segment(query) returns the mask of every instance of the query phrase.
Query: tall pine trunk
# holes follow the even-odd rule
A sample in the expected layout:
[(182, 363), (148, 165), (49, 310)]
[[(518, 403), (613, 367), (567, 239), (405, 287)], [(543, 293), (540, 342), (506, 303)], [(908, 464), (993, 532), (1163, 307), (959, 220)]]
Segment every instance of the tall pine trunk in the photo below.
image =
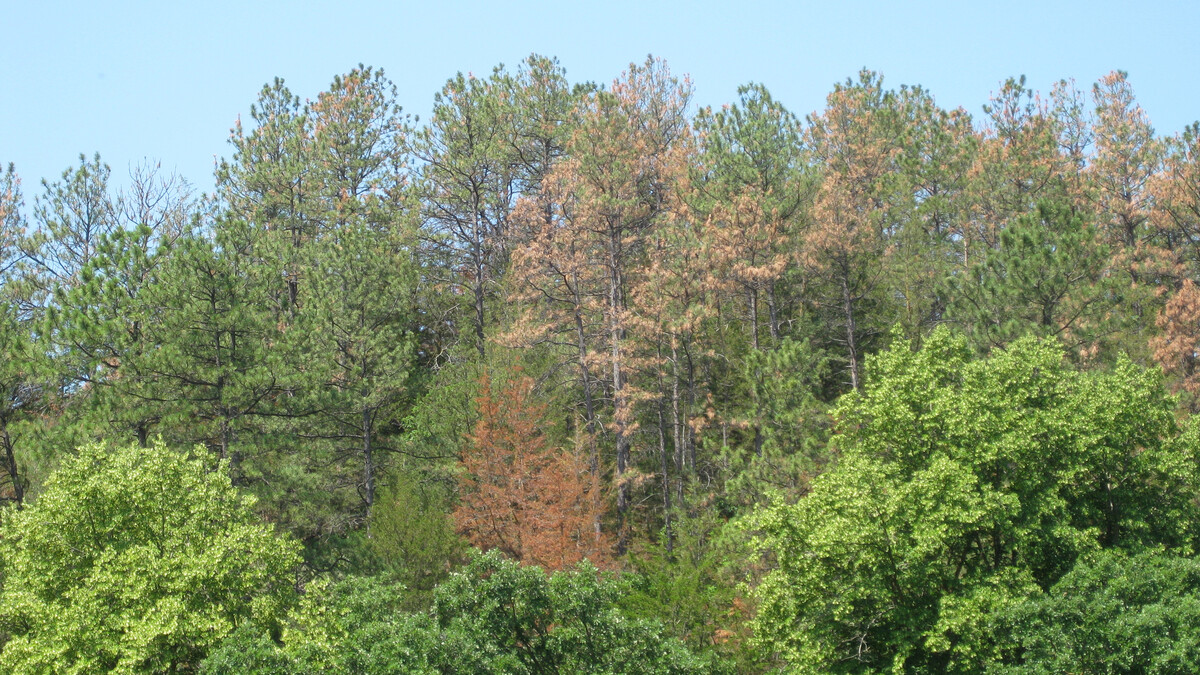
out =
[(859, 389), (860, 380), (859, 363), (856, 339), (856, 327), (854, 309), (854, 299), (851, 294), (849, 286), (848, 271), (843, 269), (840, 276), (846, 332), (846, 339), (852, 388), (856, 390)]
[(619, 528), (618, 539), (618, 553), (622, 555), (626, 552), (628, 538), (626, 520), (629, 503), (629, 491), (625, 479), (629, 459), (630, 443), (627, 433), (626, 416), (628, 415), (621, 347), (623, 335), (621, 316), (623, 302), (620, 263), (620, 229), (610, 226), (609, 239), (609, 333), (613, 398), (613, 423), (616, 464), (617, 507)]
[(5, 469), (8, 474), (13, 490), (13, 500), (16, 504), (18, 509), (23, 508), (24, 489), (15, 457), (14, 444), (6, 424), (0, 431), (0, 441), (4, 448), (4, 461)]
[(364, 466), (364, 487), (366, 507), (366, 513), (368, 520), (373, 506), (375, 494), (375, 467), (373, 459), (373, 447), (371, 411), (364, 408), (361, 413), (361, 425), (362, 447)]

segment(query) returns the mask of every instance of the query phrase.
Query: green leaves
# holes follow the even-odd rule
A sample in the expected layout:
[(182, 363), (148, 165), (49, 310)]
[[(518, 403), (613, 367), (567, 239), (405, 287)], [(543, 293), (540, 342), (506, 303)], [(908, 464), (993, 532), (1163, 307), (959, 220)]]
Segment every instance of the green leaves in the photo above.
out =
[(1045, 594), (1007, 609), (987, 622), (1004, 638), (1006, 658), (987, 672), (1022, 674), (1068, 672), (1142, 673), (1159, 675), (1191, 673), (1200, 668), (1200, 562), (1154, 549), (1133, 555), (1105, 552), (1082, 562)]
[(237, 494), (224, 471), (212, 471), (203, 462), (158, 443), (146, 448), (85, 446), (54, 474), (36, 504), (5, 518), (0, 545), (5, 587), (0, 592), (0, 628), (11, 637), (0, 657), (0, 667), (11, 673), (143, 672), (194, 666), (211, 646), (219, 642), (244, 620), (269, 628), (293, 600), (292, 569), (299, 562), (297, 545), (278, 536), (253, 516), (250, 500)]
[(242, 628), (204, 663), (201, 673), (277, 673), (282, 672), (377, 673), (407, 673), (549, 675), (568, 672), (601, 675), (660, 675), (709, 672), (709, 666), (676, 640), (663, 637), (658, 624), (625, 616), (617, 607), (617, 598), (628, 589), (619, 578), (605, 577), (588, 564), (548, 576), (539, 568), (521, 566), (494, 553), (480, 554), (436, 589), (434, 606), (429, 614), (401, 613), (402, 589), (373, 579), (351, 578), (336, 584), (314, 583), (283, 634), (282, 644), (274, 647), (263, 634)]
[(756, 627), (761, 642), (800, 668), (847, 672), (887, 668), (954, 670), (995, 651), (994, 635), (974, 623), (1058, 581), (1079, 556), (1103, 548), (1165, 544), (1190, 551), (1197, 521), (1194, 483), (1182, 478), (1196, 467), (1190, 440), (1177, 434), (1171, 400), (1162, 389), (1161, 376), (1122, 360), (1112, 371), (1080, 373), (1068, 365), (1056, 343), (1024, 338), (985, 360), (970, 360), (964, 339), (936, 330), (920, 352), (901, 344), (870, 361), (865, 388), (842, 399), (836, 411), (841, 434), (834, 439), (842, 454), (836, 467), (815, 482), (812, 493), (794, 506), (776, 505), (757, 515), (758, 549), (775, 555), (778, 566), (756, 591), (761, 607)]

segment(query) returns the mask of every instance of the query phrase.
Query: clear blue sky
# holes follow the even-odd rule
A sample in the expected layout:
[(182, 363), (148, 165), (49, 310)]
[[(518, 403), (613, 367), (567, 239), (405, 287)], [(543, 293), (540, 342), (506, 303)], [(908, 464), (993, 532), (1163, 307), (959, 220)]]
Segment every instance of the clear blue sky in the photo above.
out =
[(245, 114), (263, 84), (280, 75), (301, 98), (315, 97), (337, 75), (360, 63), (382, 67), (397, 84), (405, 110), (426, 117), (435, 91), (457, 71), (487, 73), (498, 63), (514, 64), (531, 52), (558, 56), (573, 81), (610, 81), (631, 61), (642, 61), (648, 53), (666, 58), (675, 73), (692, 76), (698, 105), (718, 105), (734, 98), (739, 83), (762, 81), (780, 101), (801, 115), (820, 108), (830, 87), (865, 66), (883, 72), (887, 85), (924, 84), (944, 107), (963, 106), (975, 115), (1004, 78), (1025, 73), (1031, 86), (1046, 92), (1057, 79), (1074, 77), (1083, 89), (1112, 69), (1124, 69), (1160, 134), (1173, 134), (1200, 117), (1200, 2), (971, 2), (776, 2), (534, 1), (246, 2), (159, 0), (152, 2), (7, 2), (0, 29), (0, 163), (16, 162), (30, 204), (42, 177), (56, 177), (82, 153), (100, 152), (118, 176), (143, 158), (160, 159), (205, 191), (212, 190), (213, 156), (228, 156), (227, 132), (239, 114)]

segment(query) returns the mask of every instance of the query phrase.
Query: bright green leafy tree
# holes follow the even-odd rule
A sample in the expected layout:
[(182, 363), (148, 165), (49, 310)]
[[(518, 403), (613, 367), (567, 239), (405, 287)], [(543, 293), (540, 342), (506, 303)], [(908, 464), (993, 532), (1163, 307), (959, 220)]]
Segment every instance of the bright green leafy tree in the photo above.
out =
[(26, 509), (5, 516), (0, 543), (5, 588), (0, 593), (0, 630), (10, 638), (0, 654), (0, 670), (11, 673), (158, 672), (194, 668), (208, 651), (246, 620), (269, 631), (293, 599), (293, 567), (298, 563), (297, 544), (279, 537), (252, 514), (252, 500), (237, 493), (225, 471), (212, 471), (211, 463), (165, 446), (161, 441), (148, 447), (85, 445), (49, 479), (40, 498)]
[(864, 390), (844, 396), (839, 405), (839, 464), (815, 482), (811, 494), (794, 505), (781, 504), (762, 511), (757, 518), (758, 547), (773, 554), (778, 564), (755, 592), (760, 603), (756, 626), (758, 638), (799, 672), (868, 672), (881, 669), (970, 672), (976, 663), (992, 657), (997, 646), (977, 624), (991, 613), (1052, 587), (1080, 555), (1101, 549), (1159, 544), (1190, 551), (1196, 531), (1194, 437), (1177, 433), (1172, 399), (1165, 394), (1160, 374), (1121, 360), (1109, 372), (1079, 372), (1070, 366), (1056, 342), (1025, 338), (983, 360), (971, 360), (966, 341), (940, 328), (919, 352), (902, 343), (872, 359)]

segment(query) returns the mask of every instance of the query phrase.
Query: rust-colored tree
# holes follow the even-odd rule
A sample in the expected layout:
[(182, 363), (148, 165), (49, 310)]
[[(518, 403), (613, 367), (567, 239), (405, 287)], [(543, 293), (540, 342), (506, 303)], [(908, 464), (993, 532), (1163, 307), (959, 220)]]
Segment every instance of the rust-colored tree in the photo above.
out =
[(1200, 276), (1200, 217), (1200, 123), (1195, 123), (1167, 142), (1167, 150), (1162, 170), (1151, 179), (1152, 204), (1151, 221), (1156, 239), (1173, 269), (1164, 271), (1161, 276), (1178, 280)]
[(1165, 371), (1178, 378), (1174, 386), (1186, 392), (1191, 400), (1190, 405), (1194, 411), (1197, 406), (1196, 394), (1200, 392), (1200, 360), (1197, 355), (1200, 344), (1200, 291), (1191, 280), (1185, 280), (1178, 292), (1173, 295), (1160, 313), (1156, 322), (1161, 333), (1149, 342), (1155, 358)]
[(673, 550), (671, 465), (673, 460), (677, 504), (682, 506), (686, 479), (694, 477), (696, 466), (696, 428), (688, 422), (702, 416), (703, 361), (710, 356), (711, 342), (705, 328), (718, 317), (720, 297), (729, 285), (723, 276), (734, 264), (737, 251), (720, 243), (713, 217), (692, 211), (687, 198), (695, 195), (688, 179), (689, 167), (696, 163), (694, 144), (682, 141), (669, 153), (663, 169), (664, 185), (672, 186), (664, 196), (664, 207), (651, 230), (644, 235), (645, 266), (630, 283), (628, 312), (629, 342), (644, 380), (639, 400), (643, 413), (642, 419), (656, 430), (664, 541), (669, 553)]
[[(1155, 137), (1147, 115), (1137, 103), (1124, 72), (1115, 71), (1102, 78), (1093, 90), (1096, 107), (1096, 154), (1088, 169), (1096, 189), (1095, 199), (1102, 216), (1099, 226), (1107, 242), (1124, 256), (1134, 255), (1136, 249), (1145, 244), (1149, 232), (1147, 226), (1150, 196), (1148, 184), (1161, 165), (1163, 144)], [(1130, 272), (1137, 281), (1136, 272)]]
[(1200, 291), (1194, 283), (1200, 272), (1200, 205), (1200, 124), (1193, 124), (1181, 134), (1167, 141), (1162, 169), (1149, 179), (1151, 196), (1150, 229), (1157, 245), (1154, 256), (1147, 256), (1148, 260), (1157, 261), (1157, 270), (1143, 270), (1144, 281), (1158, 283), (1160, 295), (1168, 289), (1173, 291), (1160, 311), (1156, 323), (1160, 333), (1148, 343), (1157, 361), (1168, 373), (1178, 377), (1176, 386), (1194, 395), (1200, 391), (1200, 379), (1196, 372), (1196, 348), (1200, 341)]
[(566, 568), (585, 558), (602, 567), (611, 562), (609, 540), (595, 528), (601, 506), (599, 478), (589, 470), (586, 456), (552, 445), (545, 431), (548, 425), (546, 406), (534, 399), (534, 380), (518, 372), (497, 384), (486, 374), (479, 379), (478, 419), (462, 459), (462, 503), (453, 513), (459, 529), (473, 544), (485, 550), (499, 549), (516, 560), (554, 570)]
[[(753, 84), (739, 88), (739, 102), (715, 112), (706, 108), (697, 116), (697, 134), (701, 153), (696, 191), (688, 201), (711, 221), (714, 244), (729, 257), (727, 275), (731, 293), (744, 302), (750, 342), (756, 350), (777, 345), (781, 335), (780, 285), (797, 244), (795, 239), (807, 202), (811, 201), (812, 182), (803, 166), (800, 122), (761, 85)], [(761, 345), (760, 316), (765, 314), (769, 341)]]
[(1147, 115), (1137, 103), (1124, 72), (1114, 70), (1094, 85), (1095, 121), (1093, 129), (1096, 151), (1084, 174), (1092, 188), (1090, 197), (1097, 214), (1097, 227), (1111, 253), (1111, 273), (1119, 279), (1125, 310), (1116, 314), (1120, 342), (1127, 351), (1142, 351), (1154, 329), (1149, 318), (1162, 308), (1164, 299), (1160, 283), (1164, 271), (1169, 276), (1173, 265), (1172, 257), (1164, 247), (1162, 234), (1151, 222), (1154, 180), (1162, 169), (1165, 148), (1163, 141), (1155, 136)]
[[(633, 440), (639, 429), (635, 408), (650, 397), (642, 385), (632, 381), (644, 364), (645, 345), (630, 344), (629, 292), (644, 269), (648, 235), (665, 209), (670, 187), (671, 151), (690, 131), (686, 114), (691, 84), (673, 77), (664, 62), (651, 59), (642, 67), (634, 65), (606, 91), (594, 92), (577, 102), (577, 124), (567, 144), (568, 156), (558, 161), (543, 181), (535, 202), (526, 199), (512, 218), (521, 231), (521, 247), (513, 252), (512, 271), (518, 288), (513, 297), (535, 303), (509, 341), (523, 346), (571, 342), (579, 364), (588, 432), (598, 436), (600, 398), (612, 401), (608, 427), (614, 449), (617, 516), (623, 523), (631, 502)], [(618, 550), (624, 551), (626, 533), (622, 527)], [(603, 471), (597, 454), (591, 467)]]

